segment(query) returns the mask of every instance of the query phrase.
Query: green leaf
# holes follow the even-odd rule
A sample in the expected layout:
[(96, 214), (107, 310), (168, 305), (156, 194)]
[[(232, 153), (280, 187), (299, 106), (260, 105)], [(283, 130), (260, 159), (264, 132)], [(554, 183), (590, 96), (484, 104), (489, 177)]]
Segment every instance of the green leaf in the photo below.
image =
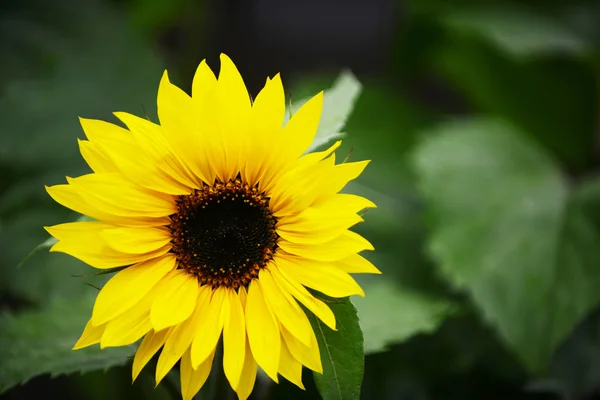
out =
[(507, 123), (486, 119), (475, 119), (444, 124), (416, 149), (414, 163), (420, 177), (420, 188), (428, 203), (431, 227), (430, 250), (439, 263), (442, 271), (453, 285), (468, 292), (489, 323), (493, 324), (530, 369), (537, 371), (545, 367), (555, 347), (600, 300), (600, 275), (596, 272), (600, 261), (600, 236), (577, 196), (569, 197), (567, 185), (559, 169), (543, 151)]
[(333, 331), (325, 325), (311, 313), (307, 313), (318, 340), (324, 374), (313, 373), (315, 382), (319, 392), (324, 400), (346, 400), (359, 399), (364, 369), (363, 336), (359, 323), (356, 309), (348, 298), (340, 299), (325, 298), (336, 317), (337, 331)]
[[(350, 71), (344, 71), (339, 76), (334, 83), (331, 88), (325, 91), (324, 98), (323, 109), (318, 129), (314, 141), (306, 152), (311, 152), (325, 144), (344, 135), (341, 131), (353, 110), (354, 105), (362, 90), (362, 86)], [(310, 98), (306, 98), (292, 104), (291, 111), (293, 114)], [(286, 116), (286, 123), (288, 118), (290, 116)]]
[(78, 372), (83, 373), (95, 370), (105, 370), (111, 367), (125, 364), (134, 353), (136, 346), (132, 345), (123, 347), (102, 349), (96, 346), (75, 351), (71, 350), (89, 318), (96, 292), (91, 287), (85, 301), (76, 302), (68, 301), (55, 301), (45, 309), (24, 312), (15, 315), (9, 314), (0, 314), (0, 393), (18, 384), (23, 383), (36, 376), (49, 373), (52, 377)]
[(358, 297), (354, 298), (353, 302), (358, 310), (360, 323), (364, 336), (364, 351), (366, 355), (387, 350), (387, 344), (400, 343), (419, 333), (433, 333), (453, 309), (448, 301), (395, 285), (383, 276), (375, 276), (365, 282), (359, 280), (366, 294), (364, 298)]
[(453, 7), (441, 17), (442, 22), (454, 29), (476, 34), (490, 41), (509, 54), (519, 57), (561, 53), (578, 55), (587, 50), (587, 43), (579, 36), (565, 25), (542, 14), (514, 4), (486, 4), (473, 6)]
[[(548, 148), (572, 171), (582, 171), (588, 167), (594, 155), (594, 144), (597, 121), (597, 84), (592, 69), (572, 58), (559, 61), (525, 60), (514, 60), (479, 39), (450, 35), (435, 54), (432, 68), (452, 84), (465, 98), (471, 107), (483, 113), (505, 118)], [(566, 130), (572, 134), (565, 135)]]

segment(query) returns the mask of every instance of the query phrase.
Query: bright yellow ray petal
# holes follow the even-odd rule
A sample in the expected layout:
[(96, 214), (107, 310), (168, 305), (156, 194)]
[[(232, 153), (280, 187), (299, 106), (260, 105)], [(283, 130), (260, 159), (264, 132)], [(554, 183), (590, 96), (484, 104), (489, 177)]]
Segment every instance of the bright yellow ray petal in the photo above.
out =
[(381, 272), (369, 261), (362, 256), (358, 254), (353, 254), (353, 255), (333, 263), (337, 267), (344, 271), (348, 273), (364, 273), (381, 274)]
[(344, 231), (340, 236), (328, 242), (311, 245), (306, 245), (285, 241), (287, 240), (279, 240), (278, 245), (286, 252), (300, 257), (307, 258), (312, 260), (328, 262), (340, 260), (346, 258), (352, 254), (365, 250), (374, 250), (373, 246), (365, 239), (356, 233), (351, 231)]
[(213, 350), (206, 359), (195, 369), (192, 366), (190, 352), (190, 350), (183, 355), (181, 362), (181, 370), (180, 379), (182, 395), (183, 400), (192, 400), (205, 383), (211, 370), (215, 353)]
[(226, 156), (221, 169), (216, 171), (217, 175), (224, 181), (235, 177), (240, 168), (239, 162), (240, 154), (244, 140), (248, 133), (248, 127), (250, 120), (251, 107), (250, 98), (242, 77), (237, 68), (228, 56), (221, 54), (220, 59), (221, 64), (214, 96), (216, 118), (221, 146), (225, 149)]
[(293, 357), (289, 350), (287, 345), (284, 340), (282, 340), (280, 361), (279, 366), (279, 373), (285, 378), (300, 388), (306, 390), (302, 382), (302, 364)]
[(288, 292), (320, 319), (329, 327), (334, 330), (336, 330), (336, 322), (334, 314), (326, 304), (312, 295), (299, 283), (295, 281), (287, 279), (276, 266), (281, 256), (276, 258), (274, 264), (270, 269), (273, 276), (278, 285), (284, 290)]
[(246, 400), (250, 395), (253, 389), (255, 383), (258, 367), (254, 357), (252, 357), (249, 343), (246, 340), (246, 345), (245, 352), (246, 356), (244, 359), (244, 364), (242, 370), (241, 376), (237, 388), (235, 388), (239, 400)]
[(152, 328), (150, 321), (150, 308), (155, 295), (152, 289), (144, 298), (132, 307), (125, 313), (106, 323), (106, 327), (101, 339), (101, 348), (110, 347), (115, 347), (128, 345), (133, 343), (149, 332)]
[(77, 350), (83, 348), (99, 343), (104, 332), (105, 325), (95, 326), (92, 325), (91, 318), (87, 323), (82, 334), (74, 346), (72, 350)]
[[(190, 187), (183, 184), (170, 174), (159, 167), (163, 157), (169, 154), (166, 142), (159, 127), (146, 120), (124, 113), (116, 113), (117, 116), (134, 127), (158, 127), (154, 129), (144, 129), (144, 133), (151, 130), (155, 134), (150, 137), (143, 135), (138, 132), (132, 132), (110, 123), (103, 121), (80, 118), (81, 124), (92, 144), (98, 149), (102, 151), (119, 170), (131, 180), (147, 188), (170, 194), (185, 194), (190, 192)], [(156, 155), (160, 153), (160, 158)], [(93, 168), (95, 172), (100, 172)]]
[(363, 197), (351, 194), (336, 194), (310, 207), (296, 215), (284, 218), (278, 222), (278, 227), (285, 227), (287, 231), (301, 232), (313, 230), (316, 223), (325, 220), (323, 225), (327, 226), (330, 221), (334, 223), (341, 218), (345, 218), (367, 208), (376, 208), (375, 204), (369, 200)]
[(323, 181), (327, 175), (333, 168), (335, 161), (335, 154), (324, 160), (304, 168), (292, 170), (281, 177), (270, 193), (270, 205), (274, 215), (278, 218), (303, 211), (313, 204), (320, 195), (320, 187), (323, 186)]
[(171, 242), (172, 236), (168, 228), (164, 227), (117, 227), (101, 230), (100, 235), (109, 246), (119, 252), (131, 254), (139, 254), (151, 252), (161, 248)]
[(245, 310), (246, 305), (247, 301), (247, 292), (245, 288), (246, 287), (240, 287), (238, 290), (238, 296), (243, 309)]
[(173, 255), (167, 254), (159, 258), (144, 262), (138, 263), (119, 272), (108, 281), (99, 293), (95, 302), (92, 315), (92, 320), (95, 326), (100, 325), (122, 314), (138, 302), (168, 273), (174, 269), (176, 265), (176, 261)]
[(277, 375), (280, 353), (279, 327), (276, 319), (273, 315), (266, 302), (260, 281), (255, 279), (250, 283), (246, 308), (246, 323), (247, 333), (253, 357), (269, 377), (278, 383)]
[(285, 326), (288, 330), (302, 342), (308, 345), (310, 336), (311, 326), (304, 312), (293, 298), (288, 295), (284, 295), (281, 288), (277, 285), (268, 268), (265, 268), (260, 271), (259, 278), (266, 301), (281, 324)]
[(162, 217), (170, 215), (177, 211), (174, 196), (146, 189), (132, 183), (119, 174), (99, 174), (95, 173), (68, 179), (69, 183), (75, 187), (82, 199), (93, 207), (115, 215), (129, 217)]
[(117, 147), (123, 145), (130, 143), (134, 143), (134, 139), (128, 130), (116, 125), (105, 121), (85, 118), (80, 117), (79, 121), (86, 136), (89, 141), (95, 144), (107, 143), (114, 143)]
[(359, 295), (364, 297), (364, 292), (355, 280), (345, 272), (337, 268), (330, 263), (291, 257), (282, 257), (277, 260), (277, 265), (283, 275), (290, 281), (296, 281), (305, 286), (316, 290), (330, 297), (339, 298), (355, 295)]
[(161, 80), (158, 95), (158, 113), (161, 124), (165, 130), (169, 133), (167, 137), (172, 149), (188, 172), (187, 176), (192, 177), (197, 185), (202, 181), (212, 183), (213, 177), (209, 175), (208, 163), (205, 154), (206, 141), (201, 140), (207, 135), (202, 126), (205, 121), (197, 117), (198, 111), (196, 102), (178, 87), (170, 83), (166, 70)]
[(313, 141), (318, 127), (321, 115), (323, 103), (323, 92), (320, 92), (308, 101), (296, 112), (285, 126), (282, 133), (282, 140), (286, 147), (286, 153), (290, 159), (294, 159), (300, 157), (308, 148)]
[(320, 193), (321, 195), (321, 199), (326, 199), (335, 194), (345, 187), (348, 182), (357, 178), (364, 170), (371, 160), (364, 160), (366, 161), (353, 162), (349, 162), (336, 165), (328, 175), (322, 182)]
[(243, 159), (244, 164), (242, 169), (246, 181), (252, 186), (260, 181), (265, 189), (268, 185), (264, 178), (272, 175), (269, 168), (273, 162), (273, 158), (279, 160), (283, 156), (279, 153), (271, 151), (281, 133), (285, 111), (285, 97), (280, 75), (278, 74), (272, 79), (267, 79), (265, 86), (256, 97), (252, 105), (250, 128), (249, 134), (245, 138), (245, 151), (247, 156)]
[(127, 113), (118, 112), (114, 114), (128, 127), (140, 148), (140, 151), (144, 154), (163, 171), (184, 185), (190, 188), (199, 188), (199, 180), (188, 169), (173, 150), (169, 141), (162, 127), (147, 120)]
[(365, 220), (357, 214), (350, 214), (337, 218), (333, 215), (323, 213), (321, 217), (306, 219), (296, 224), (289, 224), (282, 226), (277, 226), (277, 233), (286, 241), (301, 245), (313, 245), (330, 241), (339, 236), (345, 231), (355, 225)]
[[(205, 298), (199, 292), (198, 301), (194, 311), (190, 317), (182, 323), (172, 327), (168, 338), (158, 360), (156, 371), (156, 384), (160, 382), (189, 348), (196, 333), (198, 325), (206, 309)], [(199, 291), (211, 291), (205, 285)]]
[(109, 247), (101, 237), (100, 232), (105, 229), (115, 228), (114, 225), (97, 222), (74, 222), (61, 224), (44, 228), (59, 241), (49, 250), (52, 252), (62, 252), (71, 255), (96, 268), (103, 269), (116, 267), (133, 264), (140, 262), (150, 260), (162, 256), (170, 249), (170, 244), (159, 249), (143, 254), (127, 254), (119, 252)]
[(309, 347), (299, 341), (284, 328), (281, 331), (282, 337), (291, 355), (303, 365), (312, 370), (319, 373), (323, 373), (319, 348), (315, 334), (311, 330), (311, 342)]
[[(221, 314), (222, 307), (225, 300), (226, 292), (225, 288), (216, 288), (218, 289), (206, 291), (208, 292), (212, 291), (212, 296), (207, 308), (204, 312), (204, 316), (198, 325), (191, 347), (191, 355), (192, 365), (198, 367), (215, 349), (223, 327), (223, 320)], [(207, 300), (202, 300), (207, 302)]]
[(132, 381), (136, 381), (135, 380), (144, 367), (156, 353), (164, 344), (168, 336), (169, 328), (158, 332), (153, 330), (149, 331), (145, 336), (136, 352), (133, 363), (132, 370)]
[(113, 161), (102, 151), (101, 147), (88, 141), (78, 139), (79, 148), (82, 156), (90, 168), (97, 173), (114, 173), (119, 171)]
[(201, 104), (207, 96), (212, 94), (217, 82), (215, 75), (206, 62), (206, 60), (202, 60), (197, 69), (195, 74), (193, 78), (192, 87), (192, 98), (195, 102), (198, 101), (198, 104)]
[[(285, 159), (285, 156), (277, 152), (271, 151), (272, 156), (263, 168), (264, 170), (261, 180), (261, 188), (269, 192), (281, 182), (278, 182), (293, 170), (296, 174), (300, 171), (306, 171), (306, 168), (313, 166), (329, 156), (341, 145), (342, 141), (338, 141), (329, 148), (323, 151), (307, 154), (296, 160)], [(284, 187), (289, 183), (283, 182)]]
[(227, 294), (229, 306), (227, 310), (228, 314), (224, 320), (223, 337), (223, 364), (224, 372), (232, 388), (237, 388), (239, 381), (241, 375), (245, 357), (253, 357), (249, 354), (245, 355), (246, 342), (244, 310), (237, 294), (233, 289), (228, 289)]
[(155, 288), (155, 298), (152, 305), (150, 313), (150, 318), (153, 328), (157, 331), (177, 324), (187, 319), (195, 309), (198, 296), (199, 288), (197, 278), (193, 275), (189, 274), (184, 270), (175, 270), (168, 273), (159, 283)]
[(153, 219), (137, 218), (125, 218), (121, 216), (113, 215), (103, 210), (93, 206), (83, 200), (79, 194), (77, 188), (67, 184), (60, 184), (49, 187), (45, 187), (50, 196), (58, 203), (76, 212), (90, 217), (94, 219), (109, 222), (122, 223), (128, 225), (140, 225), (149, 226), (166, 225), (170, 223), (167, 217)]

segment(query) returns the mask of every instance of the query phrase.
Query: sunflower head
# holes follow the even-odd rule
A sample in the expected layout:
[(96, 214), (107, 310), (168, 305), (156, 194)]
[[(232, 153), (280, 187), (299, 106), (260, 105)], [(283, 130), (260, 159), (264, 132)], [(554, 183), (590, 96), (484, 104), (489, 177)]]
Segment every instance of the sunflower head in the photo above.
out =
[(165, 71), (158, 92), (159, 124), (125, 113), (114, 113), (125, 127), (97, 120), (80, 119), (87, 139), (79, 142), (81, 153), (93, 172), (46, 189), (57, 202), (90, 218), (94, 221), (67, 223), (46, 228), (58, 241), (51, 250), (67, 253), (98, 269), (122, 267), (99, 292), (90, 319), (74, 349), (99, 343), (101, 347), (129, 345), (143, 338), (133, 362), (133, 379), (160, 349), (156, 372), (157, 384), (179, 360), (183, 399), (192, 399), (208, 377), (218, 343), (222, 340), (224, 373), (241, 400), (247, 398), (252, 390), (259, 365), (274, 382), (280, 375), (302, 388), (302, 366), (322, 373), (319, 347), (306, 313), (311, 312), (332, 329), (336, 329), (336, 320), (328, 305), (312, 294), (316, 291), (332, 297), (363, 295), (362, 290), (349, 273), (380, 273), (359, 252), (373, 249), (369, 242), (349, 229), (363, 220), (358, 212), (376, 205), (361, 196), (339, 193), (349, 181), (360, 175), (368, 162), (336, 162), (335, 153), (340, 141), (323, 151), (306, 154), (315, 136), (321, 114), (323, 93), (314, 96), (284, 125), (285, 97), (279, 74), (268, 80), (253, 102), (238, 71), (228, 56), (222, 55), (218, 80), (205, 62), (201, 63), (194, 77), (191, 97), (170, 83)]

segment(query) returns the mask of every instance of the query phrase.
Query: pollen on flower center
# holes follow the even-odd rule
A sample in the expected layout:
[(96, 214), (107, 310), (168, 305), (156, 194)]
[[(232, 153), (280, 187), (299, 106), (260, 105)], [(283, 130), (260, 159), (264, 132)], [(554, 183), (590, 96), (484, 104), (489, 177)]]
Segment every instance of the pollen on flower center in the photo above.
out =
[(212, 186), (206, 185), (189, 195), (181, 195), (177, 200), (178, 212), (172, 215), (170, 228), (173, 236), (173, 250), (178, 260), (180, 267), (197, 276), (201, 284), (208, 284), (215, 288), (222, 286), (235, 288), (248, 285), (252, 279), (258, 277), (258, 273), (272, 258), (277, 248), (278, 235), (275, 230), (276, 220), (269, 208), (269, 199), (255, 187), (251, 187), (239, 178), (225, 183), (216, 180)]

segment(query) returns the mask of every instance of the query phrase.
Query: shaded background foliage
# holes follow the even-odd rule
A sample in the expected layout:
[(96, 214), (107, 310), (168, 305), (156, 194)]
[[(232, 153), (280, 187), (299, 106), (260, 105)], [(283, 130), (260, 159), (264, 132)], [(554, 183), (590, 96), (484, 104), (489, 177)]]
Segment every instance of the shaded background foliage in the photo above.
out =
[[(347, 189), (366, 195), (378, 204), (359, 229), (378, 249), (370, 257), (386, 275), (360, 278), (368, 297), (355, 299), (365, 337), (366, 363), (362, 399), (600, 399), (600, 117), (598, 99), (600, 88), (600, 2), (588, 0), (489, 1), (449, 0), (220, 0), (93, 0), (81, 1), (3, 0), (0, 9), (0, 324), (0, 398), (12, 399), (35, 398), (41, 395), (96, 399), (177, 399), (176, 377), (155, 389), (151, 371), (130, 385), (130, 358), (135, 348), (69, 351), (91, 310), (95, 290), (84, 283), (102, 286), (102, 277), (71, 277), (91, 272), (85, 265), (65, 255), (37, 253), (21, 268), (16, 265), (47, 236), (41, 227), (78, 217), (50, 201), (42, 186), (86, 171), (74, 138), (82, 136), (76, 116), (114, 120), (109, 112), (120, 110), (155, 116), (155, 93), (162, 69), (168, 67), (173, 80), (187, 90), (195, 67), (203, 57), (217, 70), (220, 51), (231, 55), (255, 96), (267, 76), (280, 72), (293, 102), (328, 86), (342, 68), (350, 68), (363, 84), (362, 93), (344, 129), (347, 134), (340, 155), (352, 150), (351, 159), (373, 159), (365, 174)], [(312, 399), (318, 396), (310, 374), (305, 374), (305, 393), (288, 384), (272, 385), (260, 381), (254, 399)]]

